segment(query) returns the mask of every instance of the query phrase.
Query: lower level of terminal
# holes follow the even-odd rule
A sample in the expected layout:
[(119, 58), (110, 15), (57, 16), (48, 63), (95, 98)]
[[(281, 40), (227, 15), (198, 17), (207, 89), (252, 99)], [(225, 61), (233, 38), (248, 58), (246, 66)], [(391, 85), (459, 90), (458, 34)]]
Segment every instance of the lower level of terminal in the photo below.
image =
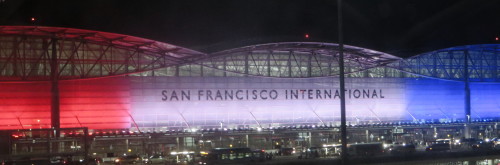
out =
[[(44, 157), (67, 156), (77, 158), (87, 156), (100, 158), (104, 161), (112, 161), (118, 157), (126, 155), (140, 155), (146, 157), (154, 155), (160, 155), (168, 157), (182, 153), (191, 153), (195, 155), (208, 152), (216, 148), (249, 148), (253, 150), (261, 150), (270, 154), (282, 154), (283, 149), (291, 149), (296, 156), (306, 156), (306, 153), (312, 149), (318, 149), (318, 156), (327, 157), (339, 156), (340, 134), (339, 127), (323, 125), (304, 125), (292, 127), (248, 128), (187, 129), (181, 130), (153, 130), (141, 131), (132, 129), (126, 130), (89, 130), (85, 128), (65, 128), (60, 130), (44, 129), (19, 130), (11, 131), (2, 131), (2, 136), (8, 143), (3, 143), (3, 159), (20, 159), (27, 156), (34, 157)], [(399, 144), (410, 144), (420, 148), (428, 147), (437, 141), (445, 141), (451, 146), (450, 150), (471, 149), (471, 144), (465, 143), (466, 139), (464, 135), (466, 124), (461, 122), (409, 123), (371, 124), (349, 125), (348, 130), (348, 144), (366, 144), (379, 143), (384, 146), (385, 152), (389, 152), (386, 147)], [(498, 125), (499, 121), (493, 120), (486, 120), (471, 123), (467, 125), (471, 131), (472, 138), (496, 144), (499, 133)]]

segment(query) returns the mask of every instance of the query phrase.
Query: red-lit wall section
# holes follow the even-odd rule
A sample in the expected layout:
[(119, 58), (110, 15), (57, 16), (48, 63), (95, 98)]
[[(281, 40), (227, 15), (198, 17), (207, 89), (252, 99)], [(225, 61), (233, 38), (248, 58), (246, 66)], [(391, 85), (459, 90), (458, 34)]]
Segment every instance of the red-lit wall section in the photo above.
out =
[(2, 83), (0, 86), (0, 129), (4, 130), (7, 129), (19, 129), (42, 128), (50, 128), (50, 102), (51, 104), (50, 95), (50, 83)]
[(104, 129), (127, 128), (131, 126), (131, 119), (129, 114), (130, 110), (130, 93), (129, 82), (123, 78), (104, 78), (102, 79), (86, 80), (66, 81), (60, 83), (60, 91), (61, 127), (87, 127), (90, 129)]
[[(131, 126), (130, 107), (130, 91), (129, 84), (127, 80), (123, 78), (104, 78), (106, 79), (61, 81), (59, 85), (60, 95), (60, 109), (61, 113), (60, 117), (61, 127), (65, 128), (72, 127), (87, 127), (90, 129), (111, 129), (128, 128)], [(41, 128), (50, 128), (50, 113), (51, 109), (50, 102), (50, 83), (20, 83), (18, 84), (10, 83), (1, 84), (0, 99), (0, 129), (18, 129)]]

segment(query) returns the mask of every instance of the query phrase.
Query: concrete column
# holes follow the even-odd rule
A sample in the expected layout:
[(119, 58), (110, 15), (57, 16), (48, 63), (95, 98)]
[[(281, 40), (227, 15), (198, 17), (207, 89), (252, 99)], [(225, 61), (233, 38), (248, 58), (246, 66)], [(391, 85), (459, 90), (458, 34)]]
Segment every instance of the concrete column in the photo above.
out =
[(249, 136), (247, 133), (245, 136), (246, 143), (246, 147), (249, 147)]
[(497, 127), (498, 123), (495, 123), (493, 129), (494, 135), (492, 136), (498, 136), (498, 132)]
[(224, 148), (223, 141), (222, 133), (220, 134), (219, 135), (219, 147), (220, 147)]
[[(53, 152), (52, 144), (50, 135), (48, 138), (47, 136), (47, 146), (48, 144), (47, 149), (50, 156)], [(51, 131), (47, 131), (47, 134), (50, 134)]]
[(308, 147), (311, 147), (312, 145), (312, 133), (310, 132), (306, 133), (308, 134), (308, 139), (307, 137), (308, 141)]
[(126, 146), (126, 150), (128, 150), (125, 152), (128, 152), (129, 146), (129, 140), (127, 139), (125, 139)]
[(433, 129), (433, 137), (436, 138), (439, 136), (436, 136), (437, 134), (437, 127), (434, 126)]
[(14, 154), (12, 155), (17, 154), (17, 144), (14, 144), (12, 150), (12, 154)]
[(178, 152), (181, 151), (180, 148), (180, 142), (179, 137), (176, 137), (177, 149)]
[(269, 145), (270, 143), (269, 149), (273, 149), (274, 144), (273, 143), (273, 139), (272, 141), (273, 137), (274, 131), (271, 131), (270, 134), (269, 141)]
[[(84, 131), (84, 143), (83, 145), (85, 154), (85, 158), (87, 158), (89, 151), (90, 151), (89, 148), (91, 145), (89, 143), (88, 136), (89, 132), (88, 134), (88, 128), (85, 128)], [(63, 145), (62, 145), (64, 149), (64, 143), (65, 142), (61, 142)]]
[(61, 152), (65, 152), (65, 147), (64, 146), (65, 142), (59, 142), (58, 145), (58, 151)]
[(366, 137), (366, 141), (367, 143), (370, 142), (370, 135), (369, 130), (365, 130)]

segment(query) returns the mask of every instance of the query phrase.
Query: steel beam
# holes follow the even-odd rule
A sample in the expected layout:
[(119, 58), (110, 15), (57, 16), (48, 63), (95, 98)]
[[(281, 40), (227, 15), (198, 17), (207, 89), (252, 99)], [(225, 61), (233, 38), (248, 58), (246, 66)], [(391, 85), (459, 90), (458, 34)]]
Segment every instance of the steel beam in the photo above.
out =
[(50, 72), (51, 78), (51, 128), (56, 130), (56, 137), (60, 136), (59, 135), (60, 121), (60, 100), (59, 91), (58, 80), (59, 76), (58, 59), (57, 49), (58, 39), (56, 38), (52, 38), (51, 41), (51, 74)]

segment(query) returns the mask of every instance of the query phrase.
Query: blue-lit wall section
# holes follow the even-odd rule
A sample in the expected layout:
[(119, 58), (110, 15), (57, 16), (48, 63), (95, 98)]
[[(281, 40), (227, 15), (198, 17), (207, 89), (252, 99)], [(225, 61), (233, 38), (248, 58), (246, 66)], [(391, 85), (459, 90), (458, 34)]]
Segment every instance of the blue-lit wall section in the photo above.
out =
[(477, 120), (487, 118), (491, 118), (500, 117), (500, 83), (471, 83), (471, 114), (472, 118)]
[(415, 117), (411, 119), (420, 121), (425, 120), (459, 120), (464, 118), (464, 82), (448, 81), (435, 79), (421, 78), (415, 79), (405, 79), (406, 87), (405, 92), (407, 104), (406, 111), (409, 115)]
[[(464, 104), (465, 106), (465, 98), (464, 83), (462, 82), (423, 78), (416, 79), (406, 79), (407, 113), (413, 115), (414, 118), (418, 120), (439, 120), (444, 121), (463, 120), (465, 115)], [(500, 83), (471, 83), (471, 115), (473, 120), (481, 120), (489, 118), (495, 118), (500, 117)]]

